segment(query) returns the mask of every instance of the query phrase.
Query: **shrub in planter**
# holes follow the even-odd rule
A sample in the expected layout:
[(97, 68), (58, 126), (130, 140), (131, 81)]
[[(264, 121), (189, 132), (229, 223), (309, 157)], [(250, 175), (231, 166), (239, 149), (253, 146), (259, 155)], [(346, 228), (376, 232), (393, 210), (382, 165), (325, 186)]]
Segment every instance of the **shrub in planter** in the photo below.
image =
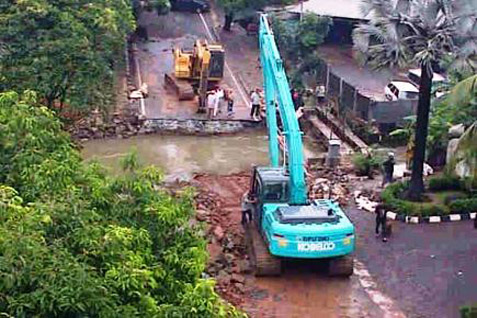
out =
[(430, 216), (439, 215), (444, 215), (448, 214), (449, 210), (445, 206), (426, 203), (422, 204), (422, 203), (411, 202), (401, 198), (402, 195), (408, 187), (408, 182), (404, 183), (395, 183), (390, 185), (382, 192), (381, 197), (387, 208), (388, 208), (399, 214), (410, 215)]
[(447, 195), (444, 199), (444, 203), (447, 207), (451, 202), (461, 199), (465, 199), (468, 198), (467, 194), (463, 193), (454, 193)]
[(449, 211), (448, 208), (442, 205), (432, 204), (429, 204), (425, 205), (420, 205), (419, 215), (424, 216), (442, 216), (448, 214)]
[(474, 198), (464, 199), (459, 199), (454, 201), (450, 203), (450, 208), (451, 212), (456, 213), (466, 213), (477, 212), (477, 199), (475, 196)]
[(458, 190), (462, 189), (462, 183), (458, 176), (452, 175), (444, 175), (442, 176), (437, 176), (430, 178), (429, 183), (429, 190), (433, 191), (454, 190)]

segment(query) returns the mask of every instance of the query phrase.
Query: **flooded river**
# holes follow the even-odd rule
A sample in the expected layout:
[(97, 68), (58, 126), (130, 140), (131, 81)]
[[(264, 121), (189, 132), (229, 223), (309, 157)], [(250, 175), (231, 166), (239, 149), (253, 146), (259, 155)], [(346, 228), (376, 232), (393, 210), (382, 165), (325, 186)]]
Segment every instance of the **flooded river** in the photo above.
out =
[[(155, 165), (165, 172), (167, 180), (182, 179), (187, 179), (197, 172), (221, 174), (235, 173), (249, 170), (252, 165), (266, 165), (268, 161), (268, 137), (263, 133), (256, 132), (222, 136), (193, 136), (171, 135), (148, 135), (125, 139), (92, 140), (84, 144), (82, 155), (85, 160), (96, 159), (110, 168), (115, 172), (119, 172), (119, 160), (132, 150), (136, 150), (142, 163)], [(304, 138), (304, 153), (307, 158), (316, 157), (319, 153), (318, 146)]]

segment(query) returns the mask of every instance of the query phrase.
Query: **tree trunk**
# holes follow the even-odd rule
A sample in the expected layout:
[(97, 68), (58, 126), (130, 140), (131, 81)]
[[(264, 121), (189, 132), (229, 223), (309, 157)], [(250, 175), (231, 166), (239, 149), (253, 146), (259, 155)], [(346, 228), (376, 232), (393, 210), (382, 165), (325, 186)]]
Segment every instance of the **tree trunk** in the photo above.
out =
[(226, 31), (231, 31), (231, 25), (233, 21), (233, 13), (227, 13), (225, 16), (225, 23), (223, 29)]
[(419, 91), (419, 97), (417, 113), (417, 119), (415, 133), (415, 146), (413, 155), (412, 172), (408, 197), (410, 200), (419, 201), (424, 191), (423, 172), (423, 168), (425, 157), (426, 144), (428, 132), (428, 127), (430, 107), (430, 100), (432, 80), (432, 73), (429, 74), (426, 66), (422, 63), (421, 68), (421, 79)]

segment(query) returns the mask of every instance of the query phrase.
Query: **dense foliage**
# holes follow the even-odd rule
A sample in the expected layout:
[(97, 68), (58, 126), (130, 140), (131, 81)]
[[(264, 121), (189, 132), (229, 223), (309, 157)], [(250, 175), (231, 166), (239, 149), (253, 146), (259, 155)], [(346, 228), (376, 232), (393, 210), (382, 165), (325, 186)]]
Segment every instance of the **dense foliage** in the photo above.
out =
[(453, 175), (433, 176), (429, 181), (429, 190), (435, 193), (447, 194), (442, 203), (425, 202), (421, 203), (413, 202), (403, 199), (404, 193), (409, 189), (409, 182), (400, 182), (394, 183), (386, 187), (381, 196), (383, 201), (387, 207), (397, 213), (412, 216), (424, 216), (445, 215), (451, 213), (477, 212), (477, 198), (474, 193), (467, 186), (467, 180), (463, 180)]
[(429, 190), (434, 191), (457, 190), (463, 190), (464, 188), (463, 182), (457, 176), (444, 174), (445, 175), (431, 177), (429, 180)]
[(382, 192), (381, 197), (383, 201), (389, 209), (396, 213), (405, 215), (410, 216), (426, 216), (445, 215), (449, 213), (449, 209), (445, 206), (436, 204), (428, 203), (419, 203), (413, 202), (403, 199), (404, 192), (409, 189), (409, 183), (405, 182), (406, 183), (394, 183), (386, 187), (386, 189)]
[(323, 62), (319, 57), (317, 53), (317, 49), (326, 39), (333, 21), (328, 17), (320, 17), (311, 13), (305, 13), (301, 20), (282, 20), (276, 17), (272, 19), (272, 26), (276, 42), (282, 57), (285, 62), (292, 86), (296, 88), (304, 88), (302, 80), (304, 74), (310, 74), (316, 76), (315, 73)]
[(47, 108), (37, 104), (33, 92), (20, 96), (15, 93), (0, 94), (0, 315), (7, 317), (197, 317), (237, 317), (241, 315), (233, 308), (223, 303), (215, 293), (213, 280), (200, 279), (207, 257), (204, 239), (199, 234), (199, 230), (188, 223), (194, 212), (190, 191), (185, 190), (181, 197), (174, 198), (159, 188), (161, 173), (151, 167), (139, 169), (132, 154), (123, 162), (124, 172), (120, 177), (109, 177), (98, 164), (84, 165), (56, 117)]
[(78, 0), (71, 1), (59, 0), (27, 0), (25, 1), (4, 1), (0, 6), (0, 91), (13, 90), (21, 91), (29, 89), (37, 91), (40, 97), (49, 108), (70, 106), (77, 110), (105, 106), (113, 99), (113, 73), (115, 66), (123, 60), (122, 56), (126, 37), (134, 28), (133, 12), (130, 0), (98, 0), (94, 1)]

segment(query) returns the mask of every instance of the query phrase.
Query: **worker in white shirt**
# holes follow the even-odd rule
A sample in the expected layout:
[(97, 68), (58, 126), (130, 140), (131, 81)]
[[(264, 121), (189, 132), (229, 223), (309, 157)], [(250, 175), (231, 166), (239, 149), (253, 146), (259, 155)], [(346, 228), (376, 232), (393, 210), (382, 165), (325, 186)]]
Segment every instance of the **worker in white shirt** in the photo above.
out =
[(258, 88), (256, 88), (256, 90), (252, 92), (251, 97), (251, 102), (252, 106), (250, 116), (255, 120), (259, 120), (260, 103), (261, 99), (260, 94), (260, 89)]
[(216, 106), (214, 110), (214, 116), (217, 116), (217, 114), (221, 113), (223, 107), (225, 94), (223, 89), (217, 86), (215, 90), (216, 92)]
[(214, 113), (216, 106), (217, 98), (215, 90), (213, 90), (209, 92), (207, 96), (207, 110), (208, 118), (211, 119), (214, 115), (215, 117)]

